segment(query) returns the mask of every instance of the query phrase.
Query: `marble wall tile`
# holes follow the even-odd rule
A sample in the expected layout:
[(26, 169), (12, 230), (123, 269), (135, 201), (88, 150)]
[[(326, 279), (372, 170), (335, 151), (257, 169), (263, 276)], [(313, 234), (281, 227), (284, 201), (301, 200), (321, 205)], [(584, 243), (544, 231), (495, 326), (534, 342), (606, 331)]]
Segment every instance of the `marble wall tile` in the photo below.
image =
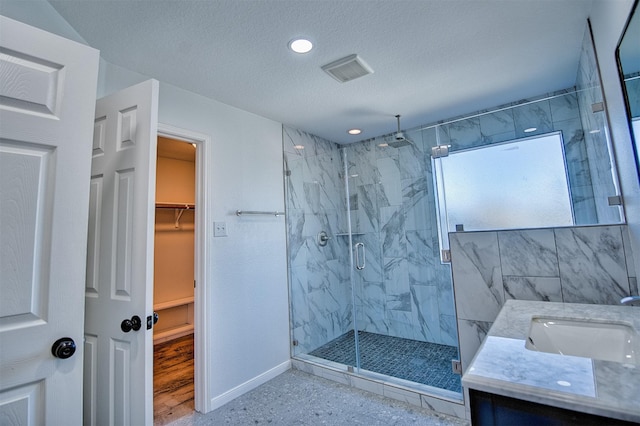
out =
[(380, 222), (378, 200), (379, 200), (378, 191), (378, 185), (372, 184), (367, 184), (363, 185), (358, 185), (356, 189), (357, 199), (357, 209), (351, 211), (353, 221), (354, 217), (356, 226), (352, 226), (353, 231), (358, 233), (377, 232), (380, 227)]
[(415, 285), (411, 287), (411, 300), (413, 304), (412, 309), (420, 326), (419, 330), (420, 340), (435, 342), (442, 342), (441, 334), (440, 315), (438, 305), (437, 286), (425, 286)]
[(591, 185), (585, 186), (572, 186), (571, 192), (573, 206), (574, 221), (576, 225), (585, 225), (597, 223), (598, 219), (595, 203), (595, 199), (593, 193), (593, 189)]
[(504, 275), (549, 277), (557, 277), (559, 273), (554, 231), (552, 229), (538, 229), (534, 230), (527, 230), (498, 232), (498, 239), (502, 273)]
[(442, 264), (436, 259), (435, 266), (435, 273), (436, 277), (435, 282), (438, 288), (438, 301), (440, 313), (454, 316), (456, 315), (455, 311), (454, 294), (451, 273), (451, 267), (447, 264)]
[(411, 311), (411, 298), (408, 271), (408, 263), (406, 259), (402, 258), (384, 258), (384, 287), (386, 291), (385, 297), (386, 307), (387, 310)]
[[(512, 108), (513, 110), (516, 132), (516, 137), (520, 138), (532, 136), (538, 134), (542, 134), (550, 132), (553, 128), (552, 123), (550, 106), (548, 100), (544, 100)], [(524, 133), (524, 129), (536, 127), (535, 131), (528, 133)]]
[(450, 315), (440, 314), (440, 337), (442, 344), (453, 346), (458, 346), (458, 336), (457, 329), (456, 320), (454, 315)]
[(431, 220), (429, 199), (430, 193), (428, 189), (429, 187), (426, 175), (408, 179), (401, 180), (402, 190), (402, 204), (405, 214), (405, 228), (407, 231), (412, 230), (417, 230), (430, 229), (432, 226)]
[(399, 148), (399, 160), (401, 179), (408, 179), (425, 176), (425, 163), (423, 151), (415, 144), (412, 144), (407, 146)]
[(493, 322), (504, 302), (504, 293), (497, 236), (496, 232), (484, 232), (466, 233), (449, 233), (452, 262), (452, 271), (454, 283), (456, 308), (458, 318), (478, 321)]
[(358, 307), (355, 314), (357, 319), (358, 329), (374, 333), (389, 334), (389, 329), (386, 321), (385, 310), (385, 288), (383, 282), (364, 282), (360, 281), (356, 286), (356, 297), (358, 301)]
[(432, 253), (430, 233), (423, 231), (406, 231), (407, 249), (407, 254), (406, 259), (408, 263), (408, 277), (410, 285), (436, 285), (435, 271)]
[(563, 302), (561, 287), (561, 282), (559, 277), (529, 277), (503, 276), (503, 282), (505, 293), (505, 299)]
[(636, 277), (635, 262), (631, 244), (629, 232), (627, 227), (622, 227), (622, 232), (623, 248), (624, 248), (627, 267), (629, 277)]
[(479, 118), (481, 133), (483, 137), (490, 137), (501, 134), (512, 134), (515, 139), (515, 123), (512, 109), (506, 109), (487, 114), (483, 114)]
[(380, 209), (381, 230), (381, 234), (383, 254), (386, 257), (394, 257), (398, 258), (406, 256), (405, 215), (401, 206), (391, 206), (389, 207), (384, 207)]
[(553, 123), (572, 119), (579, 119), (580, 113), (577, 94), (572, 91), (564, 95), (558, 96), (550, 99), (549, 102), (551, 113)]
[(458, 319), (458, 328), (460, 345), (459, 350), (463, 371), (466, 371), (479, 347), (486, 336), (493, 323), (489, 322)]
[(398, 161), (390, 158), (381, 158), (376, 161), (376, 164), (379, 171), (380, 181), (375, 183), (380, 184), (384, 198), (384, 201), (381, 200), (381, 205), (402, 205), (401, 168)]
[(618, 304), (621, 297), (629, 293), (629, 283), (625, 257), (622, 240), (622, 231), (620, 226), (598, 226), (600, 227), (560, 228), (555, 230), (560, 266), (560, 275), (562, 284), (563, 302), (579, 303), (589, 299), (591, 303), (608, 304)]
[(444, 128), (448, 129), (449, 142), (447, 143), (451, 145), (451, 151), (466, 149), (482, 145), (482, 137), (480, 125), (480, 120), (477, 116), (473, 118), (464, 119), (442, 126)]

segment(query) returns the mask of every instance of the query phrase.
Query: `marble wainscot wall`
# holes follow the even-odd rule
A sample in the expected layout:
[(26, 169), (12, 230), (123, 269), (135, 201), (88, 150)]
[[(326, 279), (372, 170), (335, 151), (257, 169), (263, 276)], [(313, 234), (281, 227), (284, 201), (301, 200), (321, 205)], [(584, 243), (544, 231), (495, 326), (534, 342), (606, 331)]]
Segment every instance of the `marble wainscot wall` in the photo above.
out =
[(619, 304), (620, 298), (633, 294), (638, 294), (638, 284), (626, 225), (599, 226), (497, 231), (463, 232), (449, 234), (451, 252), (461, 359), (465, 371), (503, 305), (507, 299), (577, 303), (604, 304)]

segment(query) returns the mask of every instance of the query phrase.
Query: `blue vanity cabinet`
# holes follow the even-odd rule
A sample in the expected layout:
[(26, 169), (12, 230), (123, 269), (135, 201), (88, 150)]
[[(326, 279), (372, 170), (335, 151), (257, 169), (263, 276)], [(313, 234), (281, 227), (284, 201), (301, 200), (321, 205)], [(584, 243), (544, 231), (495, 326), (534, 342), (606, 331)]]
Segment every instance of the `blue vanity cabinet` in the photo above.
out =
[(522, 426), (528, 425), (543, 426), (604, 426), (638, 425), (637, 423), (624, 421), (545, 405), (470, 389), (469, 392), (470, 400), (471, 422), (472, 426), (511, 426), (515, 425)]

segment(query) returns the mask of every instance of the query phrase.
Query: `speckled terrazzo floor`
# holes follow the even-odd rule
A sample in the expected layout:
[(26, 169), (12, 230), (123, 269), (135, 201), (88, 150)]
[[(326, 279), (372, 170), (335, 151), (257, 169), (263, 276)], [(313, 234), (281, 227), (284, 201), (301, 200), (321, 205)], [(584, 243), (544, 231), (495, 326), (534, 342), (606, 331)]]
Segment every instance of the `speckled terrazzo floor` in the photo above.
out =
[(336, 426), (341, 425), (394, 426), (407, 425), (432, 426), (460, 426), (469, 425), (466, 421), (434, 413), (425, 409), (350, 387), (297, 370), (289, 370), (279, 376), (207, 414), (195, 413), (177, 420), (169, 425), (176, 426), (231, 425), (243, 426), (248, 425), (321, 425)]
[[(360, 331), (358, 335), (360, 348), (361, 368), (367, 370), (431, 386), (456, 392), (461, 392), (460, 376), (452, 372), (451, 359), (459, 359), (456, 347), (413, 340)], [(354, 332), (350, 331), (311, 352), (310, 355), (347, 365), (355, 366), (355, 355)]]

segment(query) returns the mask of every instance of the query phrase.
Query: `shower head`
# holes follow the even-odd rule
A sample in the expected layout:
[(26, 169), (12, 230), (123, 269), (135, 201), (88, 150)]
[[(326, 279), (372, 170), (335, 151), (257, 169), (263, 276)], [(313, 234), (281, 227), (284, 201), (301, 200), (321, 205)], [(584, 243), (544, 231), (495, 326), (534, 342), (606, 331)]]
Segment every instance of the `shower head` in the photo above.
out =
[(404, 136), (400, 129), (400, 115), (396, 115), (397, 123), (397, 133), (393, 137), (392, 141), (387, 142), (389, 146), (394, 148), (398, 148), (409, 145), (413, 142)]

